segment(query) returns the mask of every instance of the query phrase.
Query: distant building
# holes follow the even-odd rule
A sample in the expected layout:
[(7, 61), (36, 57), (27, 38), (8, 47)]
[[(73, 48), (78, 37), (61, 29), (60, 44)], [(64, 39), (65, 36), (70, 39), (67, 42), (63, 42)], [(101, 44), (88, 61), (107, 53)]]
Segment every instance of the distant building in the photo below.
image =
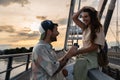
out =
[(109, 48), (109, 52), (119, 52), (120, 54), (120, 47), (118, 46), (111, 46), (111, 48)]

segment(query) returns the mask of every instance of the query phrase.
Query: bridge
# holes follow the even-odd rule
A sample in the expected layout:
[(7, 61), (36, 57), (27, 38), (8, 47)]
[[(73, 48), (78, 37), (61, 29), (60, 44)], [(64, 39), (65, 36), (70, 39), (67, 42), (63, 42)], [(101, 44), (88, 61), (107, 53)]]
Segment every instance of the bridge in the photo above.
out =
[[(1, 74), (5, 74), (5, 78), (1, 79), (0, 80), (30, 80), (31, 78), (31, 53), (22, 53), (24, 54), (20, 53), (22, 54), (16, 54), (6, 55), (2, 55), (0, 56), (0, 60), (3, 59), (5, 59), (7, 63), (7, 65), (6, 70), (1, 71), (0, 74), (1, 76)], [(108, 54), (110, 62), (110, 64), (106, 67), (101, 70), (97, 69), (90, 70), (88, 73), (89, 78), (92, 80), (120, 80), (120, 65), (119, 67), (120, 59), (120, 55), (119, 55), (120, 53), (110, 52)], [(82, 39), (81, 38), (81, 31), (75, 24), (74, 26), (71, 18), (74, 12), (75, 1), (77, 0), (71, 0), (70, 10), (68, 22), (66, 34), (65, 44), (64, 45), (64, 49), (66, 50), (73, 45), (74, 42), (77, 42), (78, 44), (78, 40)], [(111, 0), (106, 17), (104, 25), (105, 30), (105, 34), (106, 34), (108, 29), (111, 18), (115, 5), (116, 0)], [(20, 73), (15, 75), (16, 76), (11, 77), (12, 73), (13, 70), (16, 69), (18, 70), (20, 66), (25, 66), (24, 69), (25, 69), (24, 71)], [(103, 1), (101, 6), (100, 8), (99, 17), (101, 18), (103, 12), (106, 4), (107, 2), (107, 0), (100, 0), (98, 1)], [(24, 60), (25, 59), (24, 63), (14, 66), (13, 65), (14, 59), (17, 57), (19, 57)], [(70, 80), (69, 78), (73, 79), (70, 77), (72, 76), (67, 76), (69, 77), (65, 77), (69, 80)], [(78, 6), (78, 10), (80, 7), (80, 3)], [(24, 59), (23, 57), (24, 55)], [(77, 27), (74, 27), (75, 26)]]

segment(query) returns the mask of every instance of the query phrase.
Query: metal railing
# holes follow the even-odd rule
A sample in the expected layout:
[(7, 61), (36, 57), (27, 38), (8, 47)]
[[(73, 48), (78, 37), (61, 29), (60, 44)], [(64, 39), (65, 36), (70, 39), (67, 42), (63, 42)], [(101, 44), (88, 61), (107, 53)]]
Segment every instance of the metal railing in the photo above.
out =
[[(103, 68), (103, 72), (108, 75), (115, 79), (116, 80), (120, 80), (120, 68), (117, 68), (115, 64), (114, 66), (109, 66), (105, 68)], [(113, 67), (114, 67), (114, 68), (113, 69)]]
[(103, 72), (107, 74), (116, 80), (120, 80), (120, 52), (117, 53), (113, 51), (109, 51), (108, 54), (109, 61), (110, 63), (107, 67), (103, 68)]
[[(5, 80), (10, 80), (11, 71), (14, 69), (15, 69), (24, 65), (26, 65), (25, 71), (27, 71), (29, 67), (30, 61), (31, 53), (19, 53), (21, 54), (16, 54), (4, 55), (0, 55), (0, 59), (8, 59), (7, 68), (6, 70), (0, 72), (0, 74), (6, 73), (5, 78)], [(21, 57), (22, 56), (28, 56), (26, 58), (27, 60), (23, 63), (19, 65), (12, 67), (13, 63), (13, 58), (17, 57)]]

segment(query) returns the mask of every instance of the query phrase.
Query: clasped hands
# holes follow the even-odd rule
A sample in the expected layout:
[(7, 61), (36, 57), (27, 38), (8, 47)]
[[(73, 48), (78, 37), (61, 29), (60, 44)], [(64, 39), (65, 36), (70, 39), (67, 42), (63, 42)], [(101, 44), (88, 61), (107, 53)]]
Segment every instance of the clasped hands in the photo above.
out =
[(78, 48), (77, 46), (72, 46), (68, 51), (67, 55), (67, 59), (68, 57), (69, 59), (74, 56), (76, 56)]

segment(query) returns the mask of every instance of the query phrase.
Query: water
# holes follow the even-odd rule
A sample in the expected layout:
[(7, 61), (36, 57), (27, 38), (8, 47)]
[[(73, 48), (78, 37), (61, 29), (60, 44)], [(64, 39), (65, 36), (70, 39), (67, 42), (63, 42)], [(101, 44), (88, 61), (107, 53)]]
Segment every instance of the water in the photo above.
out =
[[(12, 70), (11, 73), (10, 78), (11, 78), (24, 71), (25, 71), (26, 65), (24, 65), (22, 66)], [(7, 60), (0, 59), (0, 72), (6, 70), (7, 66)], [(16, 60), (18, 61), (14, 60), (13, 63), (12, 67), (14, 67), (23, 63), (24, 63), (24, 61)], [(0, 80), (5, 80), (5, 74), (7, 73), (4, 73), (0, 74)], [(23, 59), (23, 58), (22, 57), (22, 59)], [(30, 68), (30, 65), (29, 66)]]
[[(2, 60), (0, 60), (0, 72), (6, 69), (6, 61)], [(4, 80), (5, 76), (5, 73), (1, 73), (3, 74), (0, 74), (0, 80)]]

